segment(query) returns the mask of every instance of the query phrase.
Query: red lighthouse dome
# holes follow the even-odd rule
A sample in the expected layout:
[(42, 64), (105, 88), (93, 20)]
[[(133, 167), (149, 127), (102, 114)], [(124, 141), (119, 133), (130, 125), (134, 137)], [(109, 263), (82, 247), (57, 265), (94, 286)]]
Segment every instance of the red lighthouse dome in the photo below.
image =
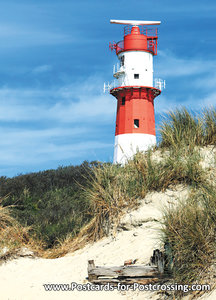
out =
[[(148, 44), (147, 40), (147, 36), (144, 35), (140, 33), (140, 30), (138, 26), (133, 26), (131, 30), (131, 33), (126, 34), (124, 37), (124, 51), (130, 51), (135, 50), (142, 51), (146, 51), (148, 47), (147, 44)], [(129, 28), (125, 30), (128, 30), (129, 32)]]

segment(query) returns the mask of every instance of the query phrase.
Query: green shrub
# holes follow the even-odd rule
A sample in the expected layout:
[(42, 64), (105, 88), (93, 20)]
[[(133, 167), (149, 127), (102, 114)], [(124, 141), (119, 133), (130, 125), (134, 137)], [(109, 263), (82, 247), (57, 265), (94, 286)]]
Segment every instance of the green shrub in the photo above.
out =
[(13, 205), (11, 212), (12, 216), (24, 226), (31, 227), (30, 233), (33, 235), (37, 234), (37, 237), (45, 242), (46, 247), (51, 247), (70, 234), (74, 236), (79, 232), (81, 227), (87, 223), (92, 217), (90, 205), (84, 194), (83, 188), (92, 172), (91, 169), (96, 162), (90, 163), (84, 162), (81, 166), (61, 167), (56, 170), (50, 170), (42, 172), (20, 175), (13, 178), (4, 178), (0, 183), (0, 195), (3, 196), (7, 195), (3, 202), (3, 206)]

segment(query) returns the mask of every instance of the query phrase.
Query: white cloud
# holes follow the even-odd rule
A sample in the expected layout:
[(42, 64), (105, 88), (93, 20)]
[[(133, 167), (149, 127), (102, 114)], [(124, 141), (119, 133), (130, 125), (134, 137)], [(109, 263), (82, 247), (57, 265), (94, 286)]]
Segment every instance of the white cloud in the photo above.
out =
[(156, 69), (159, 76), (170, 77), (178, 77), (195, 75), (199, 75), (207, 73), (215, 72), (215, 70), (212, 66), (216, 65), (216, 60), (208, 60), (200, 58), (180, 58), (175, 56), (172, 52), (168, 51), (159, 51), (158, 53), (159, 57)]
[(0, 166), (26, 166), (30, 165), (34, 166), (43, 163), (48, 163), (51, 161), (61, 161), (74, 158), (88, 155), (90, 151), (100, 149), (108, 148), (112, 146), (111, 144), (105, 142), (101, 142), (96, 139), (89, 138), (89, 133), (92, 133), (90, 128), (85, 128), (73, 127), (71, 128), (54, 127), (47, 129), (32, 129), (32, 130), (24, 128), (15, 129), (7, 128), (0, 128), (1, 133), (0, 146)]
[(65, 86), (58, 89), (44, 90), (28, 90), (4, 88), (0, 89), (0, 121), (10, 121), (12, 122), (49, 120), (73, 123), (79, 121), (80, 125), (89, 121), (94, 122), (101, 120), (107, 120), (114, 117), (116, 106), (116, 101), (112, 96), (102, 93), (102, 82), (94, 77), (92, 80), (87, 79), (86, 82), (82, 82), (78, 84), (74, 84), (69, 86)]
[(88, 140), (81, 142), (73, 143), (73, 139), (69, 144), (55, 144), (50, 141), (30, 144), (26, 143), (28, 142), (17, 144), (15, 141), (10, 148), (0, 147), (0, 166), (27, 166), (29, 165), (34, 166), (38, 164), (44, 163), (48, 163), (51, 161), (64, 161), (62, 160), (77, 158), (75, 157), (87, 156), (91, 150), (102, 149), (108, 148), (112, 146), (111, 144), (95, 141), (88, 141)]
[(59, 33), (48, 31), (42, 29), (40, 30), (25, 26), (21, 26), (16, 24), (6, 24), (0, 23), (0, 31), (1, 45), (1, 49), (7, 48), (10, 47), (20, 47), (44, 45), (52, 45), (66, 43), (74, 42), (75, 41), (74, 37), (61, 33)]
[(200, 110), (204, 108), (204, 106), (211, 105), (216, 105), (216, 87), (215, 83), (216, 79), (216, 70), (212, 67), (216, 64), (216, 60), (206, 60), (206, 58), (179, 58), (169, 51), (164, 52), (160, 50), (156, 70), (156, 74), (166, 80), (166, 88), (159, 97), (155, 99), (155, 109), (157, 113), (162, 113), (184, 106), (194, 110)]
[(155, 113), (161, 114), (166, 113), (171, 110), (175, 109), (179, 104), (176, 100), (175, 97), (171, 99), (162, 95), (161, 95), (155, 99), (154, 104), (155, 109)]
[(48, 72), (52, 70), (52, 66), (50, 65), (43, 65), (35, 67), (32, 71), (32, 73), (38, 74)]
[(65, 138), (73, 140), (74, 137), (82, 135), (90, 131), (86, 128), (75, 127), (71, 128), (54, 127), (46, 129), (32, 129), (32, 130), (25, 128), (18, 128), (20, 129), (14, 128), (16, 129), (0, 127), (1, 135), (0, 144), (0, 148), (7, 146), (8, 147), (9, 146), (13, 147), (17, 144), (27, 144), (31, 144), (32, 146), (38, 143), (39, 142), (46, 142), (51, 141), (54, 139)]
[(82, 124), (90, 120), (95, 122), (112, 118), (115, 113), (115, 107), (112, 102), (112, 99), (104, 95), (91, 97), (91, 95), (87, 96), (86, 94), (85, 98), (82, 98), (81, 101), (73, 103), (72, 102), (68, 103), (63, 103), (59, 102), (53, 107), (49, 111), (50, 117), (62, 122), (78, 122)]
[(216, 91), (213, 92), (209, 94), (205, 97), (203, 99), (199, 99), (201, 100), (200, 102), (200, 106), (201, 104), (202, 108), (214, 106), (216, 106)]
[(214, 69), (209, 71), (209, 74), (207, 74), (204, 76), (198, 78), (193, 81), (193, 86), (196, 88), (200, 88), (200, 87), (208, 92), (216, 89), (216, 69)]
[(180, 102), (176, 95), (175, 96), (174, 94), (172, 98), (165, 96), (159, 96), (155, 102), (155, 112), (159, 114), (166, 114), (167, 112), (175, 110), (177, 108), (185, 107), (189, 109), (191, 109), (195, 111), (200, 111), (208, 107), (216, 106), (216, 91), (213, 91), (215, 92), (209, 94), (204, 97), (197, 96), (197, 94), (196, 94), (189, 96), (181, 101)]
[(177, 11), (178, 13), (179, 14), (183, 13), (185, 14), (189, 14), (191, 18), (192, 19), (197, 18), (201, 18), (199, 17), (204, 15), (203, 14), (207, 12), (210, 13), (214, 14), (214, 13), (216, 10), (216, 6), (214, 3), (210, 3), (206, 4), (205, 2), (197, 2), (197, 5), (192, 2), (185, 1), (177, 2), (176, 2), (172, 4), (168, 0), (167, 6), (163, 1), (163, 5), (160, 6), (160, 13), (162, 12), (176, 14)]

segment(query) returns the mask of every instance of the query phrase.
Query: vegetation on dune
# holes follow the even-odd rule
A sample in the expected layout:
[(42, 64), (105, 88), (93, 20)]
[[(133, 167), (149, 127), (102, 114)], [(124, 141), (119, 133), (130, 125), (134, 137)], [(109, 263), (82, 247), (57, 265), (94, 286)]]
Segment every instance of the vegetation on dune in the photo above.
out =
[(215, 259), (216, 249), (216, 218), (215, 214), (216, 208), (216, 191), (214, 187), (210, 189), (199, 191), (198, 189), (195, 193), (192, 193), (190, 197), (184, 201), (179, 203), (177, 207), (167, 209), (164, 216), (163, 229), (163, 241), (167, 248), (168, 258), (169, 262), (172, 262), (171, 273), (175, 282), (179, 282), (187, 284), (194, 282), (205, 277), (209, 268), (213, 263)]
[(186, 147), (184, 148), (179, 148), (177, 152), (171, 150), (170, 154), (160, 161), (154, 158), (154, 153), (150, 150), (147, 154), (137, 153), (128, 163), (121, 167), (116, 165), (102, 165), (93, 169), (94, 174), (87, 191), (86, 195), (93, 207), (95, 219), (94, 229), (95, 231), (95, 239), (99, 238), (107, 233), (113, 222), (117, 222), (121, 214), (130, 208), (133, 208), (139, 204), (139, 200), (144, 198), (148, 191), (164, 191), (168, 186), (180, 183), (188, 184), (194, 187), (200, 184), (204, 185), (206, 180), (202, 169), (199, 164), (200, 156), (196, 150), (191, 151)]
[[(168, 254), (170, 260), (173, 264), (170, 270), (173, 278), (174, 282), (190, 283), (204, 279), (211, 265), (215, 264), (216, 254), (216, 183), (215, 179), (216, 173), (216, 154), (215, 161), (210, 164), (208, 168), (202, 171), (202, 177), (204, 180), (198, 181), (190, 196), (184, 202), (180, 202), (176, 208), (167, 209), (164, 215), (162, 239), (169, 249)], [(190, 153), (199, 150), (199, 147), (212, 145), (214, 147), (216, 144), (216, 109), (206, 109), (198, 116), (188, 112), (185, 108), (170, 113), (162, 125), (160, 130), (162, 138), (160, 147), (163, 149), (168, 147), (170, 152), (179, 152), (179, 149), (190, 149)], [(200, 167), (199, 162), (195, 167), (194, 173)]]
[(81, 166), (61, 167), (56, 170), (50, 170), (42, 172), (20, 175), (13, 178), (0, 177), (0, 196), (5, 198), (2, 202), (3, 206), (12, 206), (11, 210), (11, 214), (24, 227), (30, 227), (29, 233), (35, 235), (42, 240), (46, 248), (54, 247), (61, 240), (66, 238), (68, 234), (75, 236), (80, 230), (82, 226), (89, 222), (92, 216), (90, 208), (90, 204), (84, 194), (83, 188), (92, 172), (91, 169), (95, 163), (91, 163), (84, 162)]
[(42, 250), (42, 243), (35, 236), (31, 237), (29, 234), (29, 230), (30, 228), (22, 226), (16, 219), (11, 216), (13, 207), (5, 207), (1, 205), (4, 199), (0, 199), (0, 257), (4, 259), (12, 255), (16, 255), (20, 248), (25, 246), (29, 247), (37, 253)]
[(9, 196), (3, 201), (3, 205), (15, 205), (12, 209), (12, 216), (24, 226), (31, 226), (30, 232), (45, 242), (47, 248), (53, 248), (45, 253), (49, 257), (56, 257), (83, 245), (88, 241), (94, 241), (109, 233), (110, 228), (116, 226), (122, 213), (139, 205), (140, 200), (150, 191), (164, 191), (168, 188), (180, 183), (190, 187), (191, 193), (189, 197), (175, 207), (166, 210), (163, 221), (162, 240), (168, 250), (169, 270), (175, 282), (190, 283), (204, 276), (215, 259), (216, 242), (216, 205), (215, 164), (206, 169), (202, 167), (201, 160), (200, 147), (211, 145), (216, 145), (216, 110), (212, 109), (204, 110), (201, 115), (196, 115), (183, 108), (168, 114), (160, 128), (161, 140), (158, 147), (145, 153), (138, 153), (123, 166), (115, 165), (108, 163), (84, 163), (80, 166), (63, 168), (37, 173), (22, 175), (10, 179), (2, 177), (0, 183), (0, 196)]
[(160, 128), (161, 140), (160, 147), (170, 147), (175, 148), (180, 146), (189, 145), (192, 149), (192, 147), (197, 146), (216, 145), (216, 109), (212, 108), (203, 110), (202, 114), (197, 114), (190, 112), (185, 108), (182, 108), (168, 113), (164, 119), (162, 123)]

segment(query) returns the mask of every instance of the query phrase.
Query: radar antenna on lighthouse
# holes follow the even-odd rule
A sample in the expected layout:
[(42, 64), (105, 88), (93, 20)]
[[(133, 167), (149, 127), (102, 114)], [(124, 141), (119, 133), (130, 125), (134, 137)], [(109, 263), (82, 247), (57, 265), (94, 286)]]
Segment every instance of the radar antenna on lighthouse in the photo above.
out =
[(110, 23), (115, 24), (131, 25), (137, 26), (138, 25), (159, 25), (162, 23), (159, 21), (144, 21), (128, 20), (110, 20)]
[(110, 92), (117, 100), (117, 107), (114, 156), (114, 163), (124, 164), (129, 159), (138, 151), (145, 151), (156, 144), (154, 105), (154, 98), (161, 94), (162, 83), (156, 87), (153, 84), (153, 56), (157, 54), (157, 29), (148, 25), (160, 25), (161, 21), (146, 21), (124, 20), (109, 20), (113, 24), (122, 24), (127, 25), (124, 29), (124, 39), (116, 43), (110, 43), (110, 49), (115, 51), (119, 61), (118, 65), (114, 67), (114, 76), (118, 82), (116, 86), (110, 88)]

